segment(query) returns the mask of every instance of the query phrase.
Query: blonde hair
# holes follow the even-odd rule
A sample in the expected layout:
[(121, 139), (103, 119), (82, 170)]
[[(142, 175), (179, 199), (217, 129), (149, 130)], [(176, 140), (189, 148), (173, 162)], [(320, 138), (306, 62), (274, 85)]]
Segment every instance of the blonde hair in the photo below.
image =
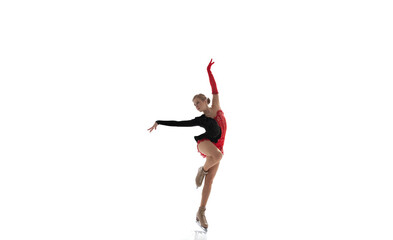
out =
[[(192, 101), (196, 100), (194, 99), (197, 98), (201, 100), (204, 101), (206, 100), (206, 96), (203, 94), (198, 94), (194, 96)], [(210, 98), (207, 98), (207, 104), (210, 104)]]

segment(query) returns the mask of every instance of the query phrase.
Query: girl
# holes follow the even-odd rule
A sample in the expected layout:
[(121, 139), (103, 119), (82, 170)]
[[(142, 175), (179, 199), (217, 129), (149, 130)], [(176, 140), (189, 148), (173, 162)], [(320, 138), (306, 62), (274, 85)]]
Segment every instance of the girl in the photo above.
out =
[(207, 68), (209, 78), (213, 96), (212, 106), (209, 108), (210, 99), (202, 94), (194, 95), (193, 102), (197, 110), (204, 113), (204, 114), (191, 120), (181, 121), (164, 121), (158, 120), (148, 131), (152, 132), (159, 125), (182, 127), (199, 126), (204, 128), (206, 132), (193, 138), (197, 141), (197, 149), (206, 160), (204, 165), (199, 168), (195, 179), (197, 188), (202, 185), (203, 180), (205, 180), (202, 195), (201, 203), (196, 216), (197, 223), (207, 232), (208, 224), (205, 215), (206, 205), (210, 194), (213, 181), (224, 153), (223, 149), (227, 126), (224, 114), (220, 107), (219, 96), (215, 80), (211, 71), (211, 66), (215, 63), (211, 60)]

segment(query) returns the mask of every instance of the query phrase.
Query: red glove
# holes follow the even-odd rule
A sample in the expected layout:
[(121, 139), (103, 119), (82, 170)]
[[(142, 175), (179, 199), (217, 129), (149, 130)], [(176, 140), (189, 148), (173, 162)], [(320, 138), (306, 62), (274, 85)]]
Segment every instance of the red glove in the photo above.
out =
[(212, 88), (212, 94), (218, 94), (218, 92), (215, 80), (211, 71), (211, 67), (214, 63), (213, 61), (212, 63), (212, 58), (207, 68), (207, 71), (209, 76), (210, 84)]

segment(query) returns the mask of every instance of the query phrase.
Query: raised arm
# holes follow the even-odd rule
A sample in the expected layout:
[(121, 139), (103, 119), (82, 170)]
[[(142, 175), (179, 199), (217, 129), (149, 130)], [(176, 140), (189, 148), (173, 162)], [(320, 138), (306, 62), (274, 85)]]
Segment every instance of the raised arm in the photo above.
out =
[(218, 92), (215, 80), (213, 75), (211, 71), (211, 67), (214, 63), (211, 58), (211, 60), (207, 68), (208, 76), (209, 74), (209, 79), (212, 90), (213, 97), (212, 102), (212, 108), (215, 109), (220, 109), (219, 98)]

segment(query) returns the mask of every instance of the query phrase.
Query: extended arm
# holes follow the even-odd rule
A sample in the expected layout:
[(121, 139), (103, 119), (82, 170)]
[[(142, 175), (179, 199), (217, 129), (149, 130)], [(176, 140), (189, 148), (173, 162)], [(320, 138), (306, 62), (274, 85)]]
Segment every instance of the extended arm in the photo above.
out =
[(158, 123), (156, 124), (169, 126), (184, 127), (199, 126), (199, 122), (197, 118), (194, 118), (196, 119), (181, 121), (165, 121), (159, 120), (155, 122)]
[(211, 87), (212, 89), (213, 98), (212, 103), (212, 108), (216, 108), (220, 109), (219, 99), (218, 94), (217, 86), (213, 75), (211, 71), (211, 66), (215, 63), (211, 60), (207, 68), (207, 70)]

